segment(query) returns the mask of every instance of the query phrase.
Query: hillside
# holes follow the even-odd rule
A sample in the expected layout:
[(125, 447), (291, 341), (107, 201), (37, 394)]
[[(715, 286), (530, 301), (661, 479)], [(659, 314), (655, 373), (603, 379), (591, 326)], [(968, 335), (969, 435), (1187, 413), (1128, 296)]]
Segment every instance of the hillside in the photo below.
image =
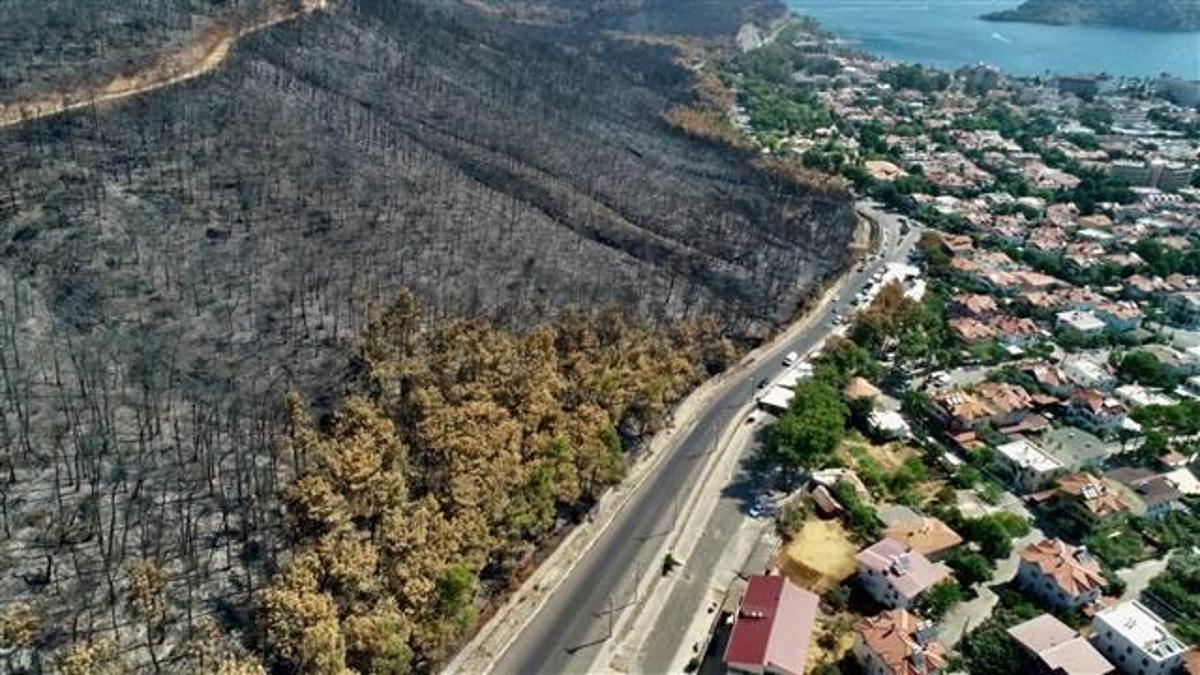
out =
[[(691, 75), (659, 41), (614, 37), (648, 31), (724, 37), (741, 22), (748, 5), (709, 3), (699, 12), (684, 0), (509, 2), (504, 0), (348, 0), (242, 38), (216, 70), (135, 96), (0, 128), (0, 420), (0, 492), (3, 628), (8, 670), (45, 670), (68, 651), (90, 672), (86, 658), (119, 655), (129, 663), (185, 670), (213, 634), (253, 635), (255, 595), (285, 557), (278, 495), (297, 470), (283, 393), (298, 390), (322, 422), (354, 384), (358, 350), (369, 320), (407, 288), (421, 299), (430, 330), (456, 317), (491, 320), (505, 331), (527, 332), (574, 309), (617, 308), (660, 332), (706, 313), (723, 336), (750, 342), (786, 318), (819, 281), (842, 266), (855, 219), (846, 195), (755, 170), (748, 154), (679, 134), (663, 121), (663, 112), (692, 98)], [(113, 57), (84, 78), (95, 83), (193, 39), (208, 23), (85, 35), (79, 39)], [(73, 38), (49, 42), (38, 63), (71, 65), (0, 89), (0, 100), (11, 101), (80, 82)], [(134, 26), (175, 3), (89, 0), (97, 22)], [(646, 426), (616, 417), (626, 447), (635, 448)], [(190, 18), (207, 5), (178, 1)], [(656, 388), (654, 411), (671, 398)]]
[(990, 20), (1028, 22), (1062, 25), (1079, 24), (1104, 25), (1125, 28), (1158, 31), (1191, 31), (1200, 30), (1200, 4), (1190, 0), (1028, 0), (1016, 8), (990, 14), (983, 17)]

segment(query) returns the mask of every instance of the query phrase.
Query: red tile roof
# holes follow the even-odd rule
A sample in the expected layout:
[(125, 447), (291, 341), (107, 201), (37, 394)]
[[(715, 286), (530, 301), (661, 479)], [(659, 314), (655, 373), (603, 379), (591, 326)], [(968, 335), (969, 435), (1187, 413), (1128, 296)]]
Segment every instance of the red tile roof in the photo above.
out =
[(1050, 579), (1070, 597), (1076, 598), (1090, 591), (1102, 588), (1106, 583), (1098, 562), (1075, 547), (1060, 540), (1046, 540), (1031, 544), (1019, 553), (1021, 560), (1036, 566), (1042, 575)]
[(869, 618), (862, 619), (855, 624), (854, 629), (869, 648), (890, 670), (894, 675), (927, 675), (938, 672), (949, 664), (945, 649), (938, 641), (926, 641), (923, 645), (922, 634), (929, 632), (930, 625), (903, 609), (893, 609)]
[(767, 670), (771, 672), (800, 675), (805, 671), (808, 648), (818, 609), (819, 599), (815, 594), (796, 586), (782, 576), (755, 575), (749, 579), (723, 660), (726, 665), (744, 670)]

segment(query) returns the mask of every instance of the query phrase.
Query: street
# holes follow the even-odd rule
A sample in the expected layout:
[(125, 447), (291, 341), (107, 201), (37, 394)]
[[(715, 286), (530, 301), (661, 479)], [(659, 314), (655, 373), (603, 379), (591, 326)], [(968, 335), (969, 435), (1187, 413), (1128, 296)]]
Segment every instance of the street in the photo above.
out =
[[(670, 456), (656, 466), (586, 554), (579, 560), (493, 665), (494, 673), (577, 673), (609, 670), (609, 663), (594, 663), (616, 637), (609, 633), (626, 613), (641, 608), (635, 589), (643, 574), (660, 574), (662, 560), (658, 557), (663, 541), (688, 514), (679, 512), (693, 487), (700, 484), (717, 439), (734, 423), (741, 423), (739, 412), (755, 397), (757, 381), (775, 378), (781, 371), (779, 355), (789, 351), (807, 353), (821, 344), (833, 327), (833, 314), (853, 311), (849, 299), (870, 282), (870, 278), (886, 262), (904, 260), (919, 235), (915, 230), (901, 241), (898, 219), (859, 205), (882, 225), (881, 250), (888, 253), (865, 266), (862, 272), (852, 272), (838, 297), (823, 307), (805, 330), (773, 347), (768, 353), (731, 379), (698, 416), (697, 423), (672, 447)], [(746, 518), (743, 502), (735, 496), (723, 496), (709, 522), (724, 532)], [(684, 561), (684, 569), (674, 574), (696, 574), (715, 565), (722, 546), (714, 545), (710, 537), (693, 560)], [(664, 644), (685, 637), (660, 635)], [(703, 583), (689, 592), (704, 593)], [(666, 646), (655, 649), (666, 654)]]

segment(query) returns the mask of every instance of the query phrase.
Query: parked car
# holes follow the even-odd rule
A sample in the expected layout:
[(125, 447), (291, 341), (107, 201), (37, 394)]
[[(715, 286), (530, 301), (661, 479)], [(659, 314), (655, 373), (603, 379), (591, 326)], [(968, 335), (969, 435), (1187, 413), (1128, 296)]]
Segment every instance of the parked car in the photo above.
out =
[(799, 355), (794, 351), (792, 351), (787, 353), (784, 357), (782, 362), (785, 367), (789, 367), (795, 364), (799, 359)]

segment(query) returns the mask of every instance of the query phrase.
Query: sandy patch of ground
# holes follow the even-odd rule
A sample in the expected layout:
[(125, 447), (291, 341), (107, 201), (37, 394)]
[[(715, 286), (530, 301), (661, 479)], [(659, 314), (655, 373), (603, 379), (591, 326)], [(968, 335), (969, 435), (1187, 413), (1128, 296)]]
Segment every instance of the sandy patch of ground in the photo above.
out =
[(854, 641), (853, 624), (858, 617), (845, 611), (830, 616), (824, 615), (819, 616), (810, 642), (805, 671), (811, 673), (824, 664), (832, 664), (840, 661), (852, 650)]
[(854, 558), (857, 548), (850, 540), (840, 522), (832, 520), (809, 519), (796, 537), (783, 548), (777, 561), (778, 568), (793, 582), (814, 592), (821, 593), (837, 585), (854, 574), (856, 567)]

